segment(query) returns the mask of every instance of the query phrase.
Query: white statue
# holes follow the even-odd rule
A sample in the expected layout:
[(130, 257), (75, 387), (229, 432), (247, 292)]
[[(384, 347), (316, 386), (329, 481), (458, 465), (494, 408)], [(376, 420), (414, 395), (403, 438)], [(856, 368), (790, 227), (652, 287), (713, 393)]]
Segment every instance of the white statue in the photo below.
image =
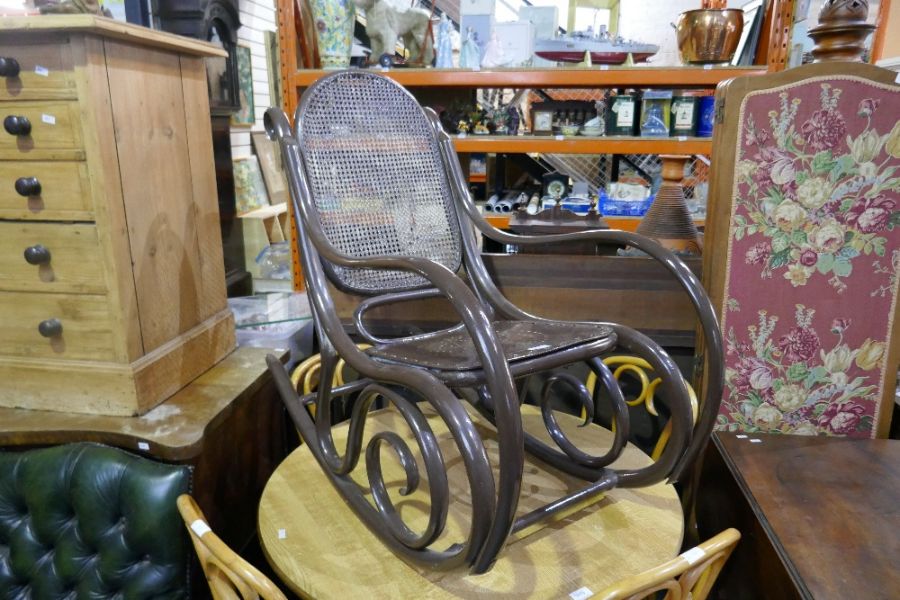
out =
[(366, 11), (366, 32), (370, 39), (373, 59), (377, 60), (386, 54), (393, 57), (398, 38), (402, 38), (404, 44), (410, 55), (410, 62), (430, 65), (434, 58), (434, 50), (431, 39), (428, 39), (429, 12), (419, 8), (411, 8), (401, 11), (395, 8), (386, 0), (354, 0), (358, 7)]
[(477, 42), (477, 33), (469, 26), (466, 33), (466, 38), (462, 45), (460, 56), (460, 68), (478, 69), (481, 65), (481, 52)]
[(438, 68), (453, 68), (452, 43), (452, 25), (446, 14), (442, 13), (439, 24), (438, 29), (436, 49), (436, 62), (435, 66)]
[(495, 30), (491, 35), (490, 39), (486, 45), (484, 55), (481, 61), (481, 67), (492, 68), (504, 66), (509, 61), (506, 57), (502, 46)]

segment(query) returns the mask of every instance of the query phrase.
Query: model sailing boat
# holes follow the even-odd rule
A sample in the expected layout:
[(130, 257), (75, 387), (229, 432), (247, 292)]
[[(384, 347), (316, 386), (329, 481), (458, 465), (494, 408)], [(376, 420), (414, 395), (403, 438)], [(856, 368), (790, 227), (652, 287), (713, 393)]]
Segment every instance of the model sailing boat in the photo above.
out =
[(625, 40), (620, 36), (611, 36), (605, 25), (601, 25), (596, 35), (590, 26), (585, 31), (575, 32), (561, 37), (536, 39), (534, 52), (537, 56), (552, 61), (577, 63), (584, 60), (585, 53), (589, 51), (592, 64), (623, 64), (631, 53), (634, 63), (643, 62), (660, 50), (658, 45)]

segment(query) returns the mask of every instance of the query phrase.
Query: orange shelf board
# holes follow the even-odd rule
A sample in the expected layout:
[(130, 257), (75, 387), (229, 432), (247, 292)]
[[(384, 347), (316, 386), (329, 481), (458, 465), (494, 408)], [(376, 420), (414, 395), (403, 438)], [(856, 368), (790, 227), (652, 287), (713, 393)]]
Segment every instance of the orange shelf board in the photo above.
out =
[(469, 183), (481, 183), (486, 182), (486, 173), (471, 173), (469, 176)]
[[(632, 232), (636, 231), (642, 220), (641, 218), (631, 217), (605, 216), (604, 219), (611, 229), (615, 229)], [(508, 229), (510, 216), (505, 215), (484, 215), (486, 220), (493, 226), (499, 229)], [(696, 226), (701, 227), (705, 225), (705, 219), (694, 220)]]
[(519, 153), (608, 154), (695, 154), (710, 155), (712, 148), (712, 138), (651, 138), (629, 137), (535, 136), (531, 135), (519, 136), (490, 136), (468, 135), (464, 137), (453, 137), (456, 152)]
[[(709, 68), (687, 67), (608, 67), (596, 66), (588, 68), (568, 67), (484, 70), (446, 69), (420, 69), (404, 68), (384, 70), (376, 68), (371, 70), (385, 75), (406, 86), (539, 88), (616, 87), (712, 88), (722, 81), (744, 75), (758, 75), (766, 72), (765, 67), (715, 67)], [(316, 70), (298, 70), (291, 77), (291, 84), (302, 89), (332, 71)]]

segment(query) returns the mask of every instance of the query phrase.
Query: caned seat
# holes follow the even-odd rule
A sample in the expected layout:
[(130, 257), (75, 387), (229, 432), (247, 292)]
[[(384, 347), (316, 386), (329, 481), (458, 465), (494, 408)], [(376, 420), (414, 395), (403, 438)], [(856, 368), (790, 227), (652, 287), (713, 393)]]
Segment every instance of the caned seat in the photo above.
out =
[[(515, 370), (516, 363), (540, 357), (551, 356), (564, 350), (570, 350), (587, 358), (615, 346), (616, 336), (611, 328), (604, 325), (588, 323), (570, 323), (554, 321), (501, 321), (492, 323), (497, 338), (510, 365), (511, 370)], [(392, 344), (379, 345), (369, 350), (371, 356), (382, 361), (412, 365), (443, 371), (462, 371), (480, 369), (481, 365), (474, 342), (462, 326)], [(567, 356), (559, 360), (561, 365), (572, 361), (571, 357)]]

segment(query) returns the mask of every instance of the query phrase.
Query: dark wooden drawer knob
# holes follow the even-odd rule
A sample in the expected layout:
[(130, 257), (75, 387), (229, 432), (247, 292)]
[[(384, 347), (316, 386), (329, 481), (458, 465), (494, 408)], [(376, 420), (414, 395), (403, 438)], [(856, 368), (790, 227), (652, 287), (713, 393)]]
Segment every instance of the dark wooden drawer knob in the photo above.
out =
[(24, 116), (19, 116), (9, 115), (4, 120), (4, 128), (9, 135), (26, 136), (31, 133), (31, 124), (28, 118)]
[(27, 262), (32, 265), (40, 265), (49, 263), (51, 259), (51, 254), (48, 248), (42, 245), (39, 244), (26, 248), (24, 252), (24, 257)]
[(20, 66), (16, 59), (9, 57), (0, 57), (0, 76), (8, 78), (13, 78), (18, 76), (20, 72)]
[(38, 326), (38, 330), (41, 336), (48, 338), (56, 337), (61, 335), (63, 331), (63, 325), (56, 317), (42, 321)]
[(14, 186), (17, 193), (23, 197), (38, 196), (41, 194), (42, 188), (39, 180), (35, 177), (21, 177), (16, 180)]

